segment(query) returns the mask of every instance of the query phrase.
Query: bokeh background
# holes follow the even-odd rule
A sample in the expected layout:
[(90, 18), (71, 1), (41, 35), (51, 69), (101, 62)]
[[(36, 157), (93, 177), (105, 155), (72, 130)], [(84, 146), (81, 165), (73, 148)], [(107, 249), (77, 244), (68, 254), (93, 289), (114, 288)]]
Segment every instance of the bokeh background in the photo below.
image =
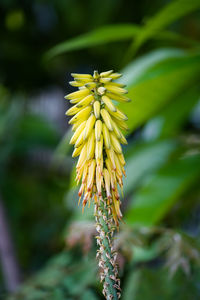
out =
[(68, 84), (71, 72), (90, 73), (94, 70), (105, 71), (113, 69), (124, 74), (121, 81), (127, 85), (132, 103), (119, 105), (129, 117), (128, 145), (124, 149), (127, 162), (123, 206), (124, 221), (115, 240), (115, 247), (119, 252), (118, 260), (124, 300), (159, 299), (195, 300), (200, 298), (200, 238), (200, 104), (199, 100), (200, 50), (200, 0), (151, 1), (95, 0), (37, 0), (33, 1), (1, 0), (0, 5), (0, 299), (53, 299), (58, 300), (67, 299), (96, 300), (102, 298), (95, 256), (96, 247), (92, 205), (83, 215), (78, 204), (77, 188), (74, 183), (74, 166), (76, 160), (71, 158), (72, 149), (68, 143), (71, 134), (65, 113), (69, 105), (63, 96), (73, 90)]

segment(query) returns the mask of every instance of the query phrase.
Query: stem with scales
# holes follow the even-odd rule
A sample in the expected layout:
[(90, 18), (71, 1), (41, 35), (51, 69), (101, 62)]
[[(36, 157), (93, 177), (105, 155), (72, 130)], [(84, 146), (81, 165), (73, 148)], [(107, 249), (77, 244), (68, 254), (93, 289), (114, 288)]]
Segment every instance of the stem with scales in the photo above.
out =
[(112, 211), (108, 200), (105, 195), (105, 191), (103, 191), (103, 197), (98, 199), (98, 200), (95, 204), (96, 229), (98, 233), (97, 240), (97, 245), (100, 247), (97, 251), (97, 257), (99, 260), (99, 266), (101, 269), (101, 281), (103, 281), (103, 294), (107, 300), (115, 300), (119, 299), (121, 295), (120, 290), (120, 281), (118, 278), (118, 272), (116, 263), (117, 253), (113, 251), (113, 235), (116, 228), (112, 215)]

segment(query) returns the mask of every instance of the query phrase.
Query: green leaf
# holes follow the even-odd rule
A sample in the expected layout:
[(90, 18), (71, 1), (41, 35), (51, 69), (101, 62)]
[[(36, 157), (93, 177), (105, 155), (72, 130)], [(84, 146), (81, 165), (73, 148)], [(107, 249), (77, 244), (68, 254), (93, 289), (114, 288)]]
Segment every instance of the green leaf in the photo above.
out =
[(86, 258), (85, 262), (81, 262), (82, 264), (77, 265), (69, 275), (64, 278), (63, 283), (65, 288), (69, 290), (71, 295), (81, 295), (86, 287), (92, 283), (94, 282), (96, 271), (96, 265), (95, 261), (90, 261)]
[(124, 300), (142, 300), (146, 299), (151, 300), (159, 299), (166, 300), (171, 300), (173, 299), (182, 300), (199, 299), (199, 290), (198, 286), (199, 278), (199, 268), (194, 268), (194, 270), (188, 277), (182, 272), (180, 271), (176, 273), (172, 280), (166, 268), (160, 268), (155, 264), (148, 267), (141, 266), (138, 268), (133, 268), (128, 274), (127, 279), (124, 283), (125, 285), (123, 289), (124, 291)]
[(134, 263), (149, 261), (156, 258), (158, 256), (159, 250), (156, 244), (155, 243), (148, 247), (142, 247), (134, 246), (133, 249), (133, 257)]
[(175, 0), (177, 1), (172, 1), (168, 4), (162, 9), (153, 17), (148, 20), (141, 31), (132, 44), (128, 52), (127, 57), (129, 58), (131, 55), (135, 53), (138, 48), (146, 41), (156, 35), (160, 31), (179, 19), (192, 12), (200, 8), (200, 1), (198, 0)]
[(185, 120), (189, 115), (197, 102), (199, 100), (200, 90), (198, 86), (197, 86), (190, 89), (178, 97), (176, 101), (172, 103), (159, 115), (158, 116), (162, 121), (162, 126), (160, 134), (161, 137), (174, 136), (179, 131)]
[[(131, 64), (129, 68), (125, 70), (125, 78), (128, 84), (129, 96), (133, 101), (129, 103), (120, 103), (119, 107), (129, 116), (128, 124), (131, 130), (132, 130), (141, 125), (167, 104), (174, 99), (176, 99), (179, 94), (184, 92), (198, 78), (200, 71), (200, 54), (192, 55), (188, 55), (181, 52), (179, 54), (176, 50), (173, 57), (171, 51), (168, 52), (170, 58), (167, 58), (167, 53), (162, 54), (162, 49), (160, 53), (157, 50), (158, 60), (156, 60), (156, 55), (154, 56), (154, 52), (143, 57), (145, 60), (140, 59), (141, 66), (141, 70), (138, 70), (138, 62)], [(163, 54), (164, 59), (161, 58)]]
[[(84, 49), (113, 42), (122, 41), (128, 40), (134, 37), (140, 36), (140, 33), (143, 29), (137, 25), (133, 24), (116, 24), (114, 25), (108, 25), (94, 30), (85, 34), (81, 35), (60, 43), (49, 50), (44, 56), (45, 59), (48, 60), (58, 55), (72, 51)], [(199, 44), (197, 41), (184, 37), (176, 33), (167, 31), (157, 34), (154, 38), (157, 40), (167, 40), (170, 42), (181, 43), (190, 45), (194, 46)]]
[(140, 284), (141, 280), (141, 272), (135, 268), (134, 268), (132, 272), (129, 272), (124, 284), (123, 293), (123, 299), (126, 300), (135, 300), (136, 293)]
[(159, 114), (148, 122), (143, 130), (143, 136), (148, 139), (153, 139), (174, 137), (181, 129), (181, 128), (187, 120), (192, 110), (199, 99), (200, 91), (198, 86), (194, 86), (184, 93), (180, 95), (172, 102)]
[(186, 56), (186, 52), (181, 49), (175, 48), (161, 48), (163, 49), (154, 50), (134, 60), (130, 63), (121, 71), (123, 75), (123, 76), (119, 81), (119, 82), (124, 83), (128, 86), (134, 85), (138, 82), (142, 81), (146, 73), (152, 68), (156, 66), (160, 63), (162, 64), (165, 60), (177, 58), (181, 57)]
[[(10, 296), (7, 299), (11, 300), (16, 299), (21, 299), (34, 300), (38, 299), (42, 300), (49, 299), (94, 299), (92, 300), (98, 299), (93, 291), (93, 285), (96, 284), (97, 265), (94, 259), (91, 260), (89, 256), (85, 256), (83, 257), (81, 252), (78, 252), (75, 248), (71, 251), (66, 251), (59, 254), (48, 262), (46, 267), (45, 267), (37, 274), (27, 282), (22, 285), (17, 293)], [(87, 287), (90, 286), (91, 290)]]
[(128, 209), (125, 218), (128, 223), (134, 225), (141, 225), (148, 226), (153, 225), (159, 222), (169, 211), (175, 202), (179, 200), (181, 196), (200, 176), (200, 156), (197, 156), (192, 157), (188, 157), (174, 161), (167, 165), (162, 169), (160, 170), (148, 180), (133, 198), (131, 205)]
[[(133, 145), (134, 146), (129, 147), (128, 152), (131, 152), (131, 156), (127, 159), (127, 163), (126, 172), (127, 176), (124, 182), (124, 190), (126, 195), (131, 192), (139, 182), (151, 173), (161, 167), (166, 161), (176, 146), (176, 142), (172, 141), (159, 141), (157, 142), (149, 143), (145, 143), (137, 146)], [(137, 171), (132, 172), (136, 169)]]
[(137, 34), (139, 30), (137, 26), (130, 24), (123, 24), (121, 25), (113, 25), (105, 26), (83, 35), (74, 38), (59, 44), (54, 47), (47, 52), (45, 56), (46, 59), (50, 59), (57, 55), (74, 50), (83, 49), (93, 46), (101, 45), (110, 42), (124, 40), (128, 39)]

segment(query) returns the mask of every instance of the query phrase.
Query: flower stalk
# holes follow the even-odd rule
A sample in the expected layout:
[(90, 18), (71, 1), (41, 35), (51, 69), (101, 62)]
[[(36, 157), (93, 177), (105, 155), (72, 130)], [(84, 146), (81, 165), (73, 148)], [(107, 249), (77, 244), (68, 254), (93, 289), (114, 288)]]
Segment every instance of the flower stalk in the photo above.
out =
[(96, 221), (96, 229), (98, 233), (96, 237), (99, 248), (96, 256), (99, 261), (99, 265), (101, 272), (100, 277), (103, 284), (103, 294), (106, 299), (110, 300), (114, 299), (115, 300), (119, 299), (121, 296), (120, 281), (118, 277), (118, 271), (116, 262), (117, 254), (113, 248), (113, 235), (116, 228), (112, 215), (112, 211), (111, 206), (108, 200), (105, 195), (105, 192), (103, 192), (103, 196), (95, 205), (95, 213), (94, 213)]
[(96, 229), (99, 234), (97, 237), (97, 243), (99, 247), (97, 254), (101, 270), (101, 280), (104, 286), (103, 291), (104, 296), (109, 300), (114, 299), (119, 299), (120, 295), (120, 283), (116, 263), (116, 258), (117, 254), (113, 251), (112, 241), (114, 232), (119, 225), (119, 221), (122, 217), (120, 206), (121, 203), (118, 188), (119, 186), (123, 195), (123, 183), (122, 179), (125, 174), (125, 162), (122, 150), (121, 144), (127, 144), (123, 131), (128, 129), (126, 124), (127, 116), (115, 106), (113, 100), (119, 102), (128, 102), (131, 100), (125, 96), (127, 92), (124, 88), (124, 85), (112, 81), (122, 76), (118, 73), (111, 71), (99, 73), (95, 70), (93, 75), (87, 74), (77, 74), (73, 73), (74, 81), (69, 82), (72, 86), (78, 87), (78, 91), (69, 94), (64, 98), (68, 99), (73, 106), (65, 113), (72, 117), (68, 123), (73, 125), (72, 129), (74, 133), (70, 141), (74, 146), (73, 157), (79, 156), (76, 168), (76, 181), (81, 184), (79, 191), (79, 199), (82, 203), (83, 210), (87, 203), (94, 199), (95, 207)]

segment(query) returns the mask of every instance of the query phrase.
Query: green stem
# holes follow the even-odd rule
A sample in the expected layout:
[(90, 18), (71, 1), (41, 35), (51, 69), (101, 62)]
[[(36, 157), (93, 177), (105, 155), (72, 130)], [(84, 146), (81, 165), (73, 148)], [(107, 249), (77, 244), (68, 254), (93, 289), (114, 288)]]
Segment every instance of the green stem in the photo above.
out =
[(104, 198), (98, 199), (98, 203), (95, 204), (96, 229), (99, 234), (96, 238), (97, 238), (97, 242), (99, 249), (97, 252), (97, 256), (99, 259), (99, 266), (101, 269), (101, 281), (103, 281), (103, 293), (106, 299), (109, 300), (113, 299), (116, 300), (120, 298), (120, 282), (118, 278), (118, 272), (116, 262), (117, 253), (113, 251), (113, 245), (112, 247), (113, 238), (113, 234), (116, 227), (113, 220), (112, 215), (111, 207), (107, 204), (107, 200), (103, 192)]

